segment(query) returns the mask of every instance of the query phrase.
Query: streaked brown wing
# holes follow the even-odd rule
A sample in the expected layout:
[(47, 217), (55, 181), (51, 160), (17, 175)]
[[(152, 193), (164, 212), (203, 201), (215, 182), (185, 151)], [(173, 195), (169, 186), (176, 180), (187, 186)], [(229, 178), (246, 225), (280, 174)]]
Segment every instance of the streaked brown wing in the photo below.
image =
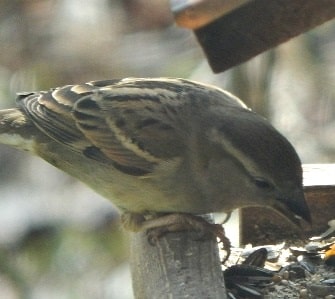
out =
[(86, 84), (64, 86), (50, 91), (27, 94), (23, 94), (18, 97), (18, 104), (26, 113), (40, 130), (50, 137), (75, 151), (104, 163), (109, 162), (125, 173), (136, 175), (141, 175), (151, 172), (154, 166), (159, 162), (179, 155), (183, 147), (183, 139), (176, 129), (176, 108), (181, 102), (175, 100), (177, 87), (172, 84), (165, 86), (162, 82), (154, 83), (148, 81), (144, 87), (140, 80), (127, 85), (118, 80), (107, 80), (103, 81), (90, 82)]
[(144, 86), (142, 81), (128, 83), (122, 83), (106, 87), (96, 91), (93, 96), (89, 95), (82, 97), (74, 106), (73, 114), (78, 126), (85, 136), (109, 158), (120, 165), (134, 169), (141, 170), (145, 173), (151, 172), (154, 166), (160, 162), (179, 156), (184, 149), (184, 140), (178, 129), (177, 112), (177, 106), (181, 105), (181, 101), (176, 101), (175, 91), (168, 91), (163, 85), (159, 88), (151, 82)]
[(91, 144), (77, 127), (71, 113), (74, 103), (85, 94), (92, 93), (93, 87), (88, 85), (77, 85), (73, 86), (69, 85), (52, 90), (33, 93), (26, 95), (19, 95), (17, 101), (19, 107), (23, 109), (37, 127), (48, 136), (68, 146), (73, 150), (78, 152)]

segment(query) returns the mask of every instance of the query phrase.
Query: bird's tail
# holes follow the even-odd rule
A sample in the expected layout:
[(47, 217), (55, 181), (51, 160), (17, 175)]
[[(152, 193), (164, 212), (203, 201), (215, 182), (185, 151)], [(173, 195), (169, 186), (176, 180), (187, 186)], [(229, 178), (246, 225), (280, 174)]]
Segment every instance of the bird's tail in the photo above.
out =
[(31, 137), (31, 131), (32, 125), (30, 121), (26, 117), (19, 109), (8, 109), (4, 110), (0, 110), (0, 143), (9, 145), (25, 150), (32, 151), (33, 141)]

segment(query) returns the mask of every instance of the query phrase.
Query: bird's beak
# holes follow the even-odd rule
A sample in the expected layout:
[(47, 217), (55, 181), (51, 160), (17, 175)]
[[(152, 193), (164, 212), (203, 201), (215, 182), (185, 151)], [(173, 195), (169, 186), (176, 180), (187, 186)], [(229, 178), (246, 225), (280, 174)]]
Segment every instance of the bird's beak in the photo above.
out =
[(272, 207), (280, 214), (284, 216), (294, 224), (300, 226), (300, 220), (303, 219), (311, 225), (312, 221), (309, 209), (305, 200), (304, 194), (302, 190), (298, 190), (293, 198), (281, 198), (275, 201)]

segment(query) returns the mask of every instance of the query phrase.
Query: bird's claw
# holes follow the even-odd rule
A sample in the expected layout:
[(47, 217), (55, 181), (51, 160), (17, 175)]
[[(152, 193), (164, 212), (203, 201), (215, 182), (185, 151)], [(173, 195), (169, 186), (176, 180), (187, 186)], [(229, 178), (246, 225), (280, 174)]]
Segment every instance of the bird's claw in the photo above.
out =
[(226, 256), (222, 263), (223, 263), (229, 258), (231, 250), (230, 249), (231, 245), (229, 239), (226, 237), (224, 229), (221, 224), (216, 224), (210, 223), (201, 217), (189, 214), (179, 213), (174, 213), (172, 214), (167, 214), (160, 217), (144, 221), (141, 225), (142, 229), (146, 230), (148, 241), (151, 245), (156, 245), (159, 239), (160, 238), (167, 233), (172, 232), (177, 232), (181, 231), (190, 230), (194, 231), (198, 234), (195, 240), (206, 240), (215, 236), (223, 246), (222, 247), (226, 252)]

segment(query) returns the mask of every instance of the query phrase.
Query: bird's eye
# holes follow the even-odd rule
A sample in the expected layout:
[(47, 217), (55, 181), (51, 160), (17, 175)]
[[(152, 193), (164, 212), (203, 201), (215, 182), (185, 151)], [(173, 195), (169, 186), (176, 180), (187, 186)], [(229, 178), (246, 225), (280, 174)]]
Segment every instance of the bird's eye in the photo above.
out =
[(265, 189), (269, 190), (273, 188), (272, 184), (270, 183), (266, 180), (262, 178), (255, 178), (254, 183), (255, 181), (255, 185), (261, 189)]

